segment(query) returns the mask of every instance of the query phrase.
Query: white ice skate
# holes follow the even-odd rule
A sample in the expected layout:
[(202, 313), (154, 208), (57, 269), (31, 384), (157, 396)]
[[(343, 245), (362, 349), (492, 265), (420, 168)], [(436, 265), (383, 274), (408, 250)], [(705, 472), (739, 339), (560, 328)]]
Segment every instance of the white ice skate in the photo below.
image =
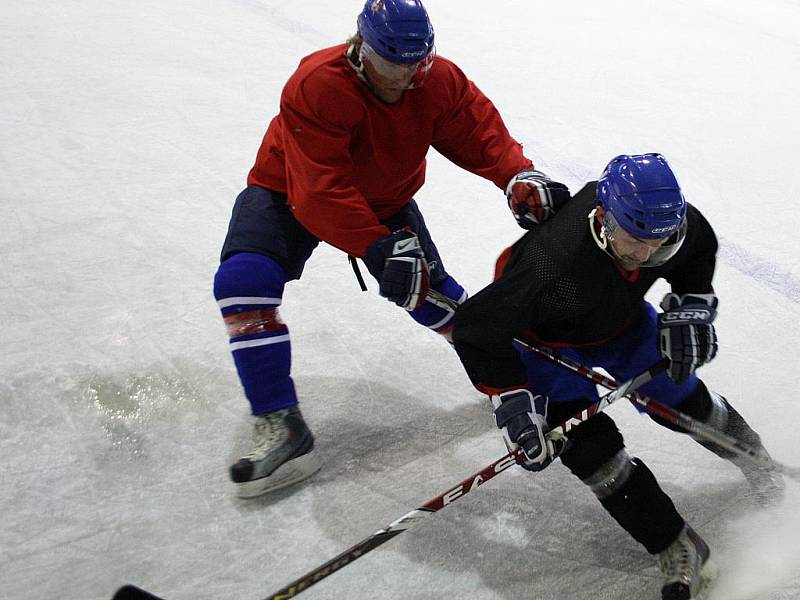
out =
[(658, 557), (660, 569), (665, 577), (665, 582), (662, 588), (662, 600), (705, 600), (718, 573), (717, 568), (710, 559), (710, 551), (708, 546), (689, 525), (685, 525), (677, 539), (666, 549), (660, 553)]
[(301, 414), (297, 407), (290, 407), (255, 417), (253, 438), (254, 448), (230, 467), (230, 475), (237, 488), (237, 496), (244, 498), (251, 498), (296, 483), (314, 474), (322, 466), (314, 449), (314, 439)]

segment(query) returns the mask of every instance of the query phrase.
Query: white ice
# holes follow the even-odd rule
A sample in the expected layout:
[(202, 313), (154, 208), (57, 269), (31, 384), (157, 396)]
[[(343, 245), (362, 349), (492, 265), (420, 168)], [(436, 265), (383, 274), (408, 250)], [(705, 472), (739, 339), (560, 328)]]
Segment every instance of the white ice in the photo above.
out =
[[(117, 587), (130, 581), (169, 599), (261, 599), (504, 454), (485, 399), (471, 388), (451, 348), (374, 293), (360, 293), (343, 254), (321, 246), (300, 281), (288, 286), (282, 311), (293, 335), (294, 372), (303, 408), (325, 460), (324, 470), (303, 486), (248, 502), (234, 499), (225, 469), (248, 443), (248, 415), (210, 288), (230, 213), (285, 81), (302, 56), (352, 34), (359, 1), (64, 0), (52, 2), (3, 1), (0, 10), (0, 348), (0, 597), (14, 599), (108, 599)], [(440, 54), (453, 59), (490, 96), (538, 166), (576, 190), (616, 154), (660, 151), (670, 159), (690, 199), (712, 220), (722, 242), (715, 285), (720, 298), (720, 355), (702, 374), (759, 429), (777, 460), (798, 466), (798, 340), (800, 336), (800, 259), (798, 229), (800, 110), (800, 6), (796, 0), (501, 1), (428, 0)], [(585, 488), (559, 465), (535, 476), (514, 468), (307, 591), (302, 598), (657, 599), (660, 579), (653, 560), (608, 517)], [(646, 460), (687, 519), (707, 538), (723, 571), (714, 600), (786, 600), (800, 598), (798, 485), (790, 483), (784, 507), (761, 513), (747, 504), (739, 472), (688, 439), (660, 428), (622, 404), (611, 408), (632, 452)], [(489, 281), (495, 256), (519, 235), (499, 190), (431, 153), (427, 184), (417, 196), (449, 270), (474, 293)]]

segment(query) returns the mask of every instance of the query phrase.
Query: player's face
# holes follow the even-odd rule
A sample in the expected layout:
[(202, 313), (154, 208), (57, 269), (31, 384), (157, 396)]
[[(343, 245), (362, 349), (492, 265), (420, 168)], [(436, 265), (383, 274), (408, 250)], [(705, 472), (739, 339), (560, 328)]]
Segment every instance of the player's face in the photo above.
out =
[(423, 60), (408, 64), (391, 62), (378, 55), (370, 46), (365, 43), (361, 47), (360, 57), (370, 83), (381, 98), (387, 101), (396, 101), (401, 96), (403, 91), (420, 86), (430, 70), (435, 58), (435, 50), (431, 51)]
[(624, 270), (632, 271), (642, 266), (652, 255), (657, 250), (667, 241), (667, 238), (654, 240), (641, 239), (632, 235), (625, 231), (620, 227), (616, 227), (612, 233), (608, 233), (606, 237), (609, 241), (613, 253), (617, 258), (619, 264)]

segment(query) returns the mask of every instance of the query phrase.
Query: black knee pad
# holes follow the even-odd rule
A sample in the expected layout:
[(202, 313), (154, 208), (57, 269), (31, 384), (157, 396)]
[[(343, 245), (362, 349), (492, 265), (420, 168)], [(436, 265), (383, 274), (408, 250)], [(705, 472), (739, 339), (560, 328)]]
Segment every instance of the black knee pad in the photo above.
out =
[[(698, 379), (696, 388), (675, 409), (702, 422), (706, 422), (710, 414), (712, 407), (712, 401), (708, 389), (702, 380)], [(665, 427), (671, 430), (681, 432), (686, 432), (684, 429), (658, 416), (648, 414), (652, 420)]]
[(585, 479), (594, 473), (603, 465), (614, 457), (624, 446), (623, 438), (612, 418), (605, 413), (599, 413), (567, 433), (571, 443), (570, 448), (561, 455), (562, 463), (569, 468), (571, 472), (581, 479)]

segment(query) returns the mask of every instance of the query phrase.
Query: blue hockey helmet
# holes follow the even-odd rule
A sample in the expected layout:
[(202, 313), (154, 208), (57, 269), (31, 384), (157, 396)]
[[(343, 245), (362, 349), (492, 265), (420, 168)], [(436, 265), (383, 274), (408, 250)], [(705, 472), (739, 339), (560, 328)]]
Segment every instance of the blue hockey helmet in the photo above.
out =
[(666, 240), (661, 249), (653, 255), (645, 266), (656, 266), (665, 262), (679, 249), (686, 234), (686, 202), (676, 178), (665, 158), (661, 154), (651, 153), (638, 155), (621, 155), (614, 158), (607, 166), (597, 184), (597, 201), (606, 211), (603, 224), (604, 233), (612, 239), (616, 228), (620, 228), (632, 236), (644, 240)]
[(426, 10), (419, 0), (367, 0), (357, 20), (358, 32), (364, 41), (381, 57), (393, 63), (407, 64), (416, 63), (425, 59), (434, 48), (434, 32)]
[(677, 180), (665, 158), (659, 154), (652, 153), (639, 155), (621, 155), (616, 157), (608, 164), (597, 185), (597, 193), (598, 201), (620, 226), (627, 232), (634, 236), (645, 239), (661, 239), (676, 233), (684, 223), (686, 215), (686, 203)]

